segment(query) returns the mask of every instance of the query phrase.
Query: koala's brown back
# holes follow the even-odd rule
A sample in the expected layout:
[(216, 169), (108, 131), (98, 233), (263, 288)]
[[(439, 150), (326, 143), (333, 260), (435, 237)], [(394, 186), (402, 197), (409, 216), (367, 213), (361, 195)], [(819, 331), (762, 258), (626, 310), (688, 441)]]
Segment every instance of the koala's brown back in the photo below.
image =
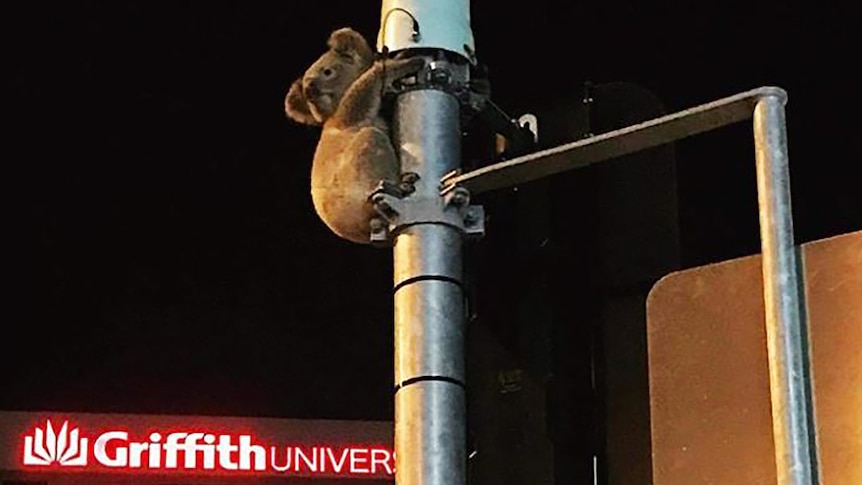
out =
[(370, 241), (370, 220), (375, 214), (368, 198), (381, 181), (396, 183), (399, 173), (398, 159), (389, 137), (389, 128), (380, 115), (382, 92), (393, 80), (419, 71), (426, 62), (421, 58), (373, 61), (372, 52), (366, 41), (356, 32), (347, 28), (334, 31), (329, 40), (330, 50), (323, 54), (302, 77), (293, 83), (285, 99), (286, 113), (297, 122), (324, 126), (313, 161), (311, 190), (315, 209), (326, 225), (339, 236), (355, 242), (366, 243)]
[(342, 237), (355, 242), (368, 243), (370, 236), (369, 221), (375, 214), (367, 198), (381, 180), (396, 181), (399, 171), (398, 162), (387, 131), (377, 123), (370, 123), (365, 126), (339, 129), (325, 126), (316, 150), (311, 175), (311, 191), (315, 209), (320, 217), (331, 230)]

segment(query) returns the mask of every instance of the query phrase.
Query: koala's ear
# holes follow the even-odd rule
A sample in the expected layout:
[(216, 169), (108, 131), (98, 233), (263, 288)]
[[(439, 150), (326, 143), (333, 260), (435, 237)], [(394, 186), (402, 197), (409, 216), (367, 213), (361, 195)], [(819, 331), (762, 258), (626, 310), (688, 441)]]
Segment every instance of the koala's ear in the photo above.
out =
[(369, 61), (373, 58), (373, 52), (363, 36), (351, 28), (342, 28), (333, 32), (330, 36), (328, 43), (329, 48), (340, 54), (346, 55), (357, 56), (360, 60)]
[(302, 79), (297, 79), (291, 86), (285, 99), (285, 111), (288, 117), (299, 123), (315, 126), (322, 125), (319, 121), (315, 119), (309, 109), (307, 100), (302, 91)]

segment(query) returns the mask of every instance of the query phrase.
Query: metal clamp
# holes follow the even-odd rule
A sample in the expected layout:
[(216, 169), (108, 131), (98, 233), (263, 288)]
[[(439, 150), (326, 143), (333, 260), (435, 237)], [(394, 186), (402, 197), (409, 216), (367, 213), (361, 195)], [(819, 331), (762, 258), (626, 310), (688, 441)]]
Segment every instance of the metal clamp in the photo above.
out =
[(371, 220), (371, 242), (377, 244), (388, 243), (393, 235), (405, 227), (418, 224), (441, 224), (453, 227), (461, 231), (467, 236), (477, 237), (484, 234), (484, 210), (481, 205), (470, 205), (470, 193), (465, 187), (449, 186), (437, 197), (423, 197), (415, 195), (414, 184), (420, 179), (417, 174), (408, 172), (402, 175), (400, 183), (396, 186), (390, 183), (381, 182), (376, 190), (368, 197), (379, 217)]

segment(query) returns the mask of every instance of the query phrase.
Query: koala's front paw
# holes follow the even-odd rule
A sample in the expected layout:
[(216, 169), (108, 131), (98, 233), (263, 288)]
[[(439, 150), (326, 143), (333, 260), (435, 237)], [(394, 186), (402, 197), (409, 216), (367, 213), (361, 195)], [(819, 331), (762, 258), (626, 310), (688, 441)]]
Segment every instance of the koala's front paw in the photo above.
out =
[(408, 58), (404, 60), (407, 69), (411, 72), (417, 72), (424, 68), (428, 63), (428, 59), (424, 57), (420, 56), (418, 57), (414, 57)]
[(400, 59), (394, 59), (385, 61), (385, 70), (388, 84), (407, 76), (419, 73), (426, 65), (427, 61), (423, 56)]

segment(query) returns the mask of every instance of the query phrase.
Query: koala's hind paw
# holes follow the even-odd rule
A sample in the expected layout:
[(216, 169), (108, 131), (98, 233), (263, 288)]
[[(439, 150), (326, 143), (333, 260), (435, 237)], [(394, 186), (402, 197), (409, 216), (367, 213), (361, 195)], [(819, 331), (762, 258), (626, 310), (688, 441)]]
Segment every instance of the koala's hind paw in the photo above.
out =
[(388, 180), (381, 180), (377, 185), (374, 190), (370, 193), (368, 199), (372, 200), (376, 194), (385, 194), (400, 198), (405, 195), (399, 184)]

